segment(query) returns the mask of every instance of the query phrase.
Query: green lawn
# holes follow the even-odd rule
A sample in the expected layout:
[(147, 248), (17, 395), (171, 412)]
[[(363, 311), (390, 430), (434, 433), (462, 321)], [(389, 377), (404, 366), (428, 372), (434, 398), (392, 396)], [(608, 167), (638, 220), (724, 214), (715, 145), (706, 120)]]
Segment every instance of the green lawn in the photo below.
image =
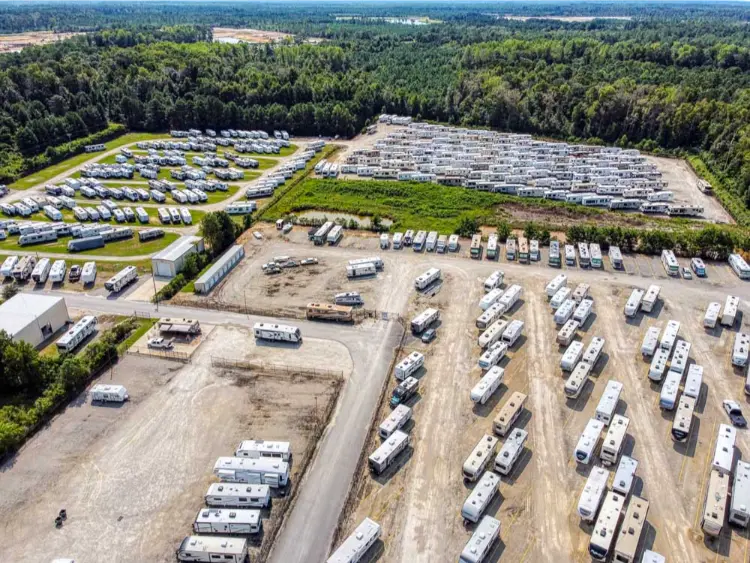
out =
[[(96, 157), (96, 153), (83, 153), (72, 157), (22, 178), (9, 185), (9, 188), (19, 190), (25, 190), (37, 185), (48, 181), (56, 176), (65, 172), (69, 169)], [(146, 140), (165, 138), (166, 134), (142, 133), (129, 133), (105, 143), (106, 150), (110, 150), (131, 143)]]
[[(104, 256), (123, 257), (151, 254), (163, 249), (180, 236), (175, 233), (167, 232), (162, 238), (140, 243), (137, 236), (131, 239), (109, 243), (104, 247), (75, 253), (74, 256), (90, 254)], [(17, 237), (14, 236), (0, 242), (0, 250), (22, 250), (31, 252), (43, 252), (68, 254), (67, 244), (70, 238), (66, 237), (54, 242), (19, 247), (17, 243)]]
[[(157, 211), (158, 207), (144, 206), (143, 208), (149, 216), (149, 224), (143, 224), (138, 221), (127, 223), (117, 223), (113, 218), (108, 221), (99, 221), (99, 224), (110, 223), (113, 227), (122, 226), (140, 227), (153, 226), (162, 226)], [(193, 219), (193, 224), (197, 224), (204, 216), (206, 212), (186, 205), (190, 211)], [(68, 223), (79, 223), (71, 210), (60, 210), (63, 217), (63, 222)], [(39, 221), (52, 222), (42, 211), (33, 215), (28, 219)], [(100, 204), (100, 201), (94, 200), (75, 200), (84, 207), (94, 207)], [(182, 207), (182, 205), (172, 201), (170, 201), (163, 206), (170, 207)], [(180, 223), (175, 225), (169, 225), (178, 228), (183, 228), (193, 226)], [(126, 205), (132, 209), (139, 206), (136, 202), (131, 205)]]
[(127, 350), (154, 326), (158, 319), (137, 319), (138, 327), (122, 342), (117, 346), (118, 352), (120, 355), (124, 354)]

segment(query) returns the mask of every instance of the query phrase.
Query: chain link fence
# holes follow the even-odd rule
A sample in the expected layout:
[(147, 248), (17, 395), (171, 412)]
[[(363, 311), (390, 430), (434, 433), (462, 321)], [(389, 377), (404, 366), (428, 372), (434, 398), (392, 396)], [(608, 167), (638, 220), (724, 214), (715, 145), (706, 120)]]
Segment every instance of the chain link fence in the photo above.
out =
[(142, 356), (150, 356), (183, 363), (191, 363), (191, 359), (189, 354), (182, 352), (136, 347), (134, 346), (127, 350), (127, 354)]
[(314, 368), (306, 366), (299, 366), (266, 362), (258, 360), (244, 360), (228, 358), (216, 356), (211, 356), (211, 363), (212, 367), (244, 370), (251, 371), (260, 371), (264, 373), (291, 375), (311, 375), (328, 377), (342, 380), (344, 376), (343, 371), (320, 368)]

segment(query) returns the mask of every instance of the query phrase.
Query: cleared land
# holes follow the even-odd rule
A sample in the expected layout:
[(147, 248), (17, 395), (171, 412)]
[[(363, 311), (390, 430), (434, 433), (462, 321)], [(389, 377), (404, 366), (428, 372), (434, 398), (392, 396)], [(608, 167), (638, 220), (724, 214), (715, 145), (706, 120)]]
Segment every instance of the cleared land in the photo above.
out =
[(39, 46), (64, 40), (82, 33), (64, 32), (40, 31), (30, 31), (21, 33), (0, 35), (0, 53), (19, 52), (25, 47), (30, 46)]
[(267, 43), (278, 42), (288, 38), (293, 38), (293, 35), (285, 33), (246, 28), (229, 28), (215, 27), (212, 29), (214, 41), (234, 42)]
[[(217, 327), (194, 355), (192, 364), (171, 363), (148, 357), (128, 356), (115, 368), (112, 381), (126, 385), (132, 400), (119, 407), (92, 406), (85, 393), (3, 466), (0, 482), (0, 524), (5, 540), (0, 548), (0, 560), (24, 562), (46, 561), (61, 556), (93, 561), (174, 561), (174, 550), (184, 536), (191, 534), (191, 526), (209, 484), (215, 480), (211, 472), (217, 456), (230, 455), (240, 440), (250, 438), (290, 440), (294, 453), (292, 487), (296, 487), (332, 399), (336, 396), (338, 382), (322, 376), (225, 370), (211, 367), (211, 355), (231, 355), (236, 359), (257, 358), (276, 364), (302, 357), (309, 365), (323, 367), (334, 361), (343, 368), (352, 363), (344, 346), (335, 342), (313, 340), (297, 349), (255, 345), (247, 329)], [(265, 551), (291, 498), (274, 498), (271, 511), (264, 511), (264, 532), (253, 540), (253, 556)], [(69, 516), (62, 529), (56, 530), (52, 522), (58, 510), (65, 507)], [(108, 371), (102, 379), (111, 381)]]

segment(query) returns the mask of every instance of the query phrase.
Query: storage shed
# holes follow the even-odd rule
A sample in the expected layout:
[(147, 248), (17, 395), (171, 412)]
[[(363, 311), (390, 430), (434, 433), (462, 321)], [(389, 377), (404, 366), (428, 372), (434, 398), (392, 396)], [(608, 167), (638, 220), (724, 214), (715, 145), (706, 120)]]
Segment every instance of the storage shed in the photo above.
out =
[(0, 305), (0, 331), (4, 330), (15, 341), (22, 340), (36, 347), (56, 332), (71, 320), (69, 316), (64, 298), (35, 294), (20, 293)]
[(183, 236), (152, 257), (152, 269), (155, 276), (169, 279), (173, 278), (183, 269), (185, 259), (192, 254), (204, 251), (204, 241), (202, 237), (194, 236)]
[(233, 245), (205, 272), (195, 281), (195, 289), (197, 293), (206, 294), (228, 274), (242, 259), (245, 255), (244, 247), (240, 245)]

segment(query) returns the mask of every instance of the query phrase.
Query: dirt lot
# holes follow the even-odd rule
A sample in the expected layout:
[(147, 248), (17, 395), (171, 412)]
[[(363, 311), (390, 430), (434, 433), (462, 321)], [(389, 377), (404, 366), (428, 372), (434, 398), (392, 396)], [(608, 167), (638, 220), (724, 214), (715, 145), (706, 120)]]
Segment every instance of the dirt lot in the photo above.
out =
[(229, 40), (233, 39), (240, 42), (259, 43), (265, 43), (278, 42), (284, 39), (294, 37), (286, 33), (252, 29), (245, 29), (227, 28), (213, 27), (213, 35), (214, 41)]
[(42, 45), (64, 40), (79, 34), (80, 33), (57, 33), (49, 31), (31, 31), (23, 33), (0, 35), (0, 53), (15, 52), (21, 51), (24, 47), (32, 45)]
[[(216, 327), (195, 355), (192, 364), (185, 365), (144, 357), (126, 356), (111, 375), (108, 371), (100, 380), (125, 384), (132, 399), (122, 406), (92, 406), (84, 393), (0, 469), (0, 533), (5, 540), (0, 548), (1, 561), (37, 562), (63, 556), (83, 561), (174, 561), (174, 551), (183, 537), (190, 534), (193, 519), (213, 478), (212, 469), (217, 457), (231, 454), (239, 441), (253, 437), (291, 441), (294, 454), (292, 488), (296, 486), (315, 444), (314, 439), (337, 393), (339, 381), (323, 376), (310, 377), (282, 371), (257, 373), (212, 368), (212, 354), (239, 359), (261, 359), (274, 365), (289, 363), (290, 357), (314, 367), (329, 367), (332, 362), (346, 370), (352, 360), (342, 344), (308, 338), (303, 346), (292, 351), (284, 346), (256, 346), (247, 329)], [(253, 555), (267, 548), (290, 498), (275, 498), (270, 513), (264, 514), (264, 537), (253, 539)], [(56, 530), (53, 521), (59, 509), (65, 507), (69, 517), (62, 529)]]

